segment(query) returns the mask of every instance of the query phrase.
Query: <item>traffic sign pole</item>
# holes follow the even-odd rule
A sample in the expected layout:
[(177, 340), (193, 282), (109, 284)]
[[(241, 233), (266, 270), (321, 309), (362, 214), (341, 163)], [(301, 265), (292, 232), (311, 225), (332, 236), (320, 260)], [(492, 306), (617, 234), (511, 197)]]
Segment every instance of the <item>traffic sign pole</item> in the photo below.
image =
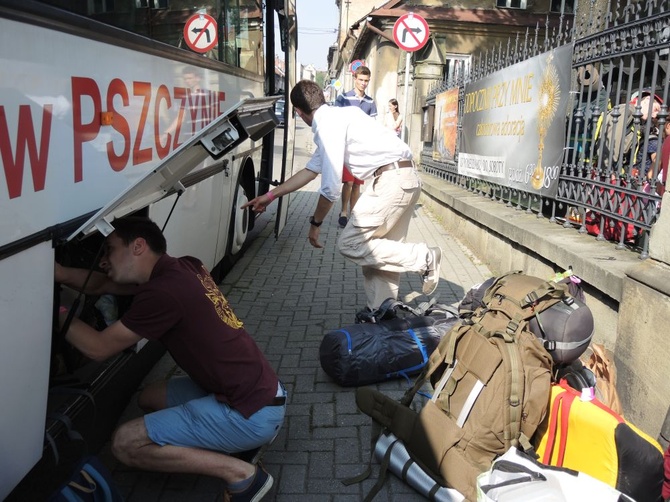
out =
[(405, 86), (404, 93), (403, 118), (401, 129), (401, 139), (406, 142), (406, 132), (408, 128), (406, 121), (408, 105), (409, 78), (410, 70), (411, 56), (411, 52), (406, 52), (405, 74), (405, 78), (404, 85)]

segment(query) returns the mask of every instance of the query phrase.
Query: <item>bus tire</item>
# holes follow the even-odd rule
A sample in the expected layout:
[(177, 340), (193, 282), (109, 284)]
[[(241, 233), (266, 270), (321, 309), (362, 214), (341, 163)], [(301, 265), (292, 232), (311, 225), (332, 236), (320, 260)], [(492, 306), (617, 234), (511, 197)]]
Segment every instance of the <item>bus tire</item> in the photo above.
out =
[(234, 257), (240, 253), (248, 237), (250, 209), (239, 209), (249, 200), (244, 186), (238, 182), (235, 193), (233, 207), (231, 213), (231, 217), (229, 233), (228, 254), (230, 257)]
[(253, 229), (254, 223), (254, 213), (247, 209), (239, 209), (250, 199), (249, 195), (254, 193), (254, 189), (253, 166), (248, 166), (239, 174), (237, 185), (234, 193), (228, 230), (228, 237), (224, 256), (211, 272), (211, 274), (217, 284), (221, 282), (225, 276), (239, 259), (242, 251), (247, 240), (249, 232)]

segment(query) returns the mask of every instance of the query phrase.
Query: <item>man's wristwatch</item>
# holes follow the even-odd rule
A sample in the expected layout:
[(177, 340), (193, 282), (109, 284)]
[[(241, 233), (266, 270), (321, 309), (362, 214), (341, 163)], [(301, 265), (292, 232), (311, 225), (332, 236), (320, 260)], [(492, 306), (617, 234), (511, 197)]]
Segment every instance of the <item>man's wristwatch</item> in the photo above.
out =
[(310, 224), (316, 227), (320, 227), (324, 221), (318, 222), (314, 219), (314, 216), (310, 216), (309, 223), (310, 221)]

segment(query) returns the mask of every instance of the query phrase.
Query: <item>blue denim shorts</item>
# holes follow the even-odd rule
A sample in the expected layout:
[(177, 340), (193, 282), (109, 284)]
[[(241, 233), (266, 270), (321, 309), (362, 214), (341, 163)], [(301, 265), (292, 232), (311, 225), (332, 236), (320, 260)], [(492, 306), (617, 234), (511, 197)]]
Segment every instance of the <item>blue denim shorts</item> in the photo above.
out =
[[(251, 450), (269, 442), (277, 435), (283, 423), (285, 414), (285, 405), (264, 407), (247, 419), (237, 411), (226, 404), (217, 401), (213, 394), (208, 394), (188, 377), (176, 377), (168, 380), (167, 391), (168, 408), (145, 415), (144, 419), (149, 438), (155, 443), (161, 446), (169, 445), (207, 449), (231, 454)], [(282, 384), (277, 395), (285, 395)]]

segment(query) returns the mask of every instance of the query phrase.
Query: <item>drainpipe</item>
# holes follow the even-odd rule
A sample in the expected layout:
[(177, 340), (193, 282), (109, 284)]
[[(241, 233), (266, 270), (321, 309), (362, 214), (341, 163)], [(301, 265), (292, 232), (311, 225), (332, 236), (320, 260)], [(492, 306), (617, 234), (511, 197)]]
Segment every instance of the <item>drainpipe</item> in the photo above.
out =
[(369, 29), (380, 36), (394, 43), (395, 44), (393, 37), (391, 37), (376, 27), (370, 24), (367, 24), (367, 28)]

